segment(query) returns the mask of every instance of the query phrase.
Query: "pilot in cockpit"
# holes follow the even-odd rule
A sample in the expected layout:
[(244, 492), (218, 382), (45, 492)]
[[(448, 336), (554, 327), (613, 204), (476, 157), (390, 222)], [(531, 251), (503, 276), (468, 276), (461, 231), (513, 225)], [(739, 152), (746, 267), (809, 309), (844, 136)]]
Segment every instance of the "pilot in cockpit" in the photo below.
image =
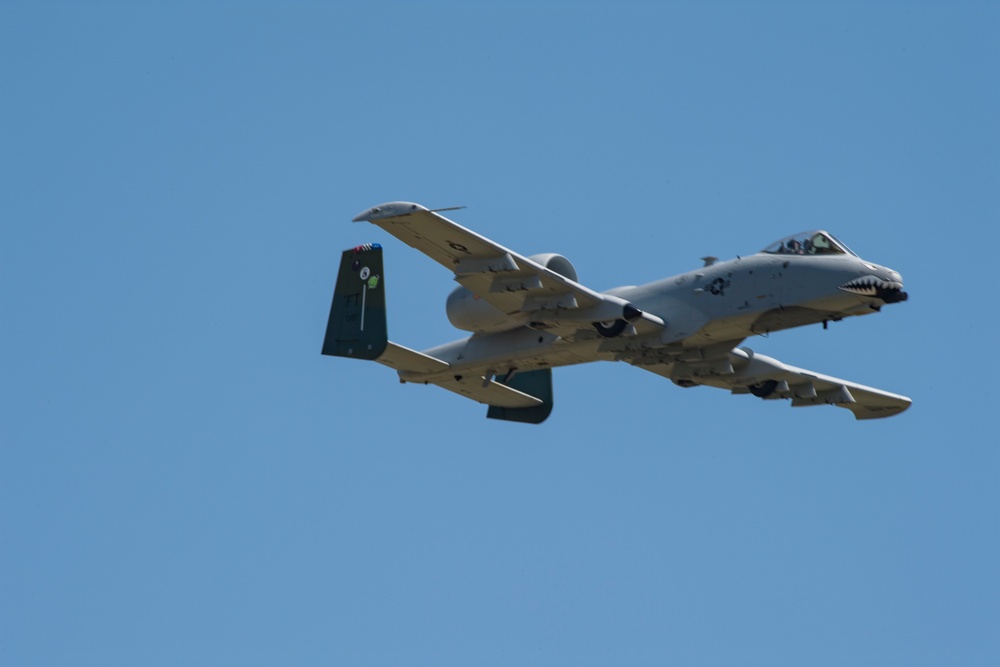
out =
[(810, 254), (831, 254), (835, 252), (831, 246), (829, 239), (823, 233), (815, 233), (809, 241), (811, 247)]

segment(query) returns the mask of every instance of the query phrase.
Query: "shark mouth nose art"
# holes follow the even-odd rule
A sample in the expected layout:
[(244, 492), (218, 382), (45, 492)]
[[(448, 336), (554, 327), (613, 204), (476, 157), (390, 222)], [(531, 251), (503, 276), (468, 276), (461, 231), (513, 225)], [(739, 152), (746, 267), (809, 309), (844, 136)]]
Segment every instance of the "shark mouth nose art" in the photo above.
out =
[(908, 300), (908, 294), (902, 290), (903, 286), (901, 282), (883, 280), (875, 276), (870, 275), (852, 280), (839, 286), (840, 290), (859, 295), (879, 298), (886, 303), (894, 303)]

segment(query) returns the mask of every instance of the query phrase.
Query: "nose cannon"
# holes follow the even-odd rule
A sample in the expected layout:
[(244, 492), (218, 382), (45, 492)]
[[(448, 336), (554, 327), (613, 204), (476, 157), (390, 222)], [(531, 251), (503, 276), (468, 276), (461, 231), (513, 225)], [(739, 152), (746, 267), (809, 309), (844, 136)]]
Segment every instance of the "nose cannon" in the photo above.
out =
[(908, 299), (908, 293), (902, 290), (902, 283), (897, 287), (881, 290), (877, 296), (887, 303), (895, 303), (905, 301)]

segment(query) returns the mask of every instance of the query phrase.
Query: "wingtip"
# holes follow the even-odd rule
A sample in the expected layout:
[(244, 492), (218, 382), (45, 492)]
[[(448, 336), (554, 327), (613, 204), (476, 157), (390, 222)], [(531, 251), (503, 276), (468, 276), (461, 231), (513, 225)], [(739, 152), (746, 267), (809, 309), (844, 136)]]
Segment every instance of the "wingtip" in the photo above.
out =
[(359, 214), (352, 219), (353, 222), (373, 222), (377, 220), (405, 215), (419, 211), (424, 211), (429, 210), (418, 204), (410, 202), (388, 202), (368, 209)]
[(909, 398), (900, 396), (900, 401), (894, 405), (880, 405), (876, 407), (856, 405), (845, 406), (853, 412), (856, 420), (871, 420), (884, 418), (898, 415), (908, 410), (911, 406), (912, 402)]

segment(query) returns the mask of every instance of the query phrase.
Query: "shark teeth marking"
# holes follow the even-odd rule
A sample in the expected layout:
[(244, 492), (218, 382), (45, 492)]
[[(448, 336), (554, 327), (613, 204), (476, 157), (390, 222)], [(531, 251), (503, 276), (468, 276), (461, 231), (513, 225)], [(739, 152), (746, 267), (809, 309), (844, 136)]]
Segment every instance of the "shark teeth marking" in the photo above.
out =
[(901, 283), (893, 281), (885, 281), (875, 276), (865, 276), (840, 285), (839, 289), (847, 292), (864, 296), (880, 296), (887, 293), (901, 291), (903, 287)]

